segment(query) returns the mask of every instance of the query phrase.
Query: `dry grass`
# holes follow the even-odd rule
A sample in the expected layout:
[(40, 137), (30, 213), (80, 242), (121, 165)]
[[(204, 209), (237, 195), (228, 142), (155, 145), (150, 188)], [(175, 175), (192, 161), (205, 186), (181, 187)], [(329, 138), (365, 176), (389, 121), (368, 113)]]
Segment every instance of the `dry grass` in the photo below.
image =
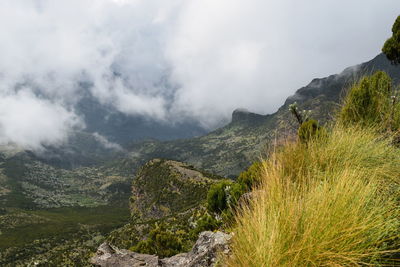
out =
[(400, 262), (385, 260), (388, 256), (392, 256), (399, 244), (399, 225), (398, 190), (400, 158), (399, 150), (391, 146), (389, 140), (380, 138), (370, 129), (364, 130), (356, 128), (345, 129), (337, 126), (326, 140), (313, 140), (306, 145), (298, 143), (289, 143), (272, 155), (271, 159), (264, 162), (265, 171), (262, 178), (262, 183), (249, 206), (244, 207), (237, 215), (232, 246), (233, 256), (225, 260), (228, 266), (364, 266), (380, 266), (386, 264), (400, 266)]

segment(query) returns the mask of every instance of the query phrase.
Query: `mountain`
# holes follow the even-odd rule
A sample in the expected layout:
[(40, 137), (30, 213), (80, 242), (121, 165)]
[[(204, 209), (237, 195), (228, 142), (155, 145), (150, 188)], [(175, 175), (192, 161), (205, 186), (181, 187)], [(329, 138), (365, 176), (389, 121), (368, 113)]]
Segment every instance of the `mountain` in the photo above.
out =
[(288, 111), (288, 105), (296, 101), (300, 109), (312, 110), (312, 116), (323, 123), (330, 121), (346, 89), (356, 80), (363, 75), (370, 74), (377, 70), (384, 70), (392, 77), (395, 83), (400, 81), (399, 67), (392, 64), (381, 54), (370, 61), (356, 66), (349, 67), (339, 74), (313, 80), (306, 86), (301, 88), (292, 96), (288, 97), (284, 104), (277, 112), (267, 115), (256, 114), (245, 110), (235, 110), (232, 115), (231, 123), (210, 133), (206, 134), (204, 129), (190, 122), (174, 125), (168, 125), (154, 121), (149, 121), (141, 117), (128, 116), (106, 105), (100, 103), (87, 93), (77, 105), (77, 112), (83, 116), (87, 125), (86, 131), (74, 133), (66, 144), (55, 147), (47, 147), (46, 153), (35, 153), (37, 159), (53, 166), (72, 169), (78, 167), (98, 165), (116, 158), (128, 158), (136, 165), (141, 165), (153, 158), (167, 158), (191, 163), (198, 168), (213, 172), (219, 175), (235, 177), (252, 162), (265, 155), (272, 140), (281, 139), (285, 136), (290, 135), (296, 130), (296, 122)]
[(378, 70), (386, 71), (392, 78), (395, 84), (400, 83), (400, 67), (392, 65), (382, 53), (372, 60), (362, 64), (348, 68), (339, 74), (329, 76), (329, 77), (312, 80), (310, 84), (297, 90), (295, 94), (289, 97), (284, 104), (275, 113), (268, 115), (261, 115), (242, 110), (233, 111), (231, 123), (204, 136), (187, 139), (161, 142), (157, 140), (131, 144), (128, 148), (130, 152), (130, 158), (134, 160), (147, 160), (158, 157), (187, 162), (198, 168), (224, 176), (235, 177), (253, 162), (266, 154), (270, 144), (293, 134), (297, 128), (297, 123), (288, 110), (291, 103), (297, 102), (300, 110), (311, 110), (311, 116), (323, 123), (331, 121), (336, 110), (340, 103), (345, 91), (351, 84), (362, 76), (370, 74)]

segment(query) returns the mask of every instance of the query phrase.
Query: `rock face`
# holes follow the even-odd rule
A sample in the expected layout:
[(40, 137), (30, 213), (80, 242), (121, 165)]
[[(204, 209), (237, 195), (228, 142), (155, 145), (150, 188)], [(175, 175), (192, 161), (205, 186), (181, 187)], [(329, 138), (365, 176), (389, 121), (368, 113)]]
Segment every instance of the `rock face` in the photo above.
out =
[(105, 267), (117, 266), (124, 267), (138, 266), (157, 267), (208, 267), (215, 266), (218, 260), (218, 256), (222, 254), (227, 255), (230, 253), (229, 245), (230, 235), (220, 232), (215, 232), (215, 233), (207, 231), (200, 234), (196, 243), (190, 252), (176, 255), (169, 258), (160, 259), (156, 256), (136, 253), (128, 250), (122, 250), (112, 247), (106, 243), (103, 243), (98, 249), (96, 255), (91, 258), (91, 263), (96, 266)]

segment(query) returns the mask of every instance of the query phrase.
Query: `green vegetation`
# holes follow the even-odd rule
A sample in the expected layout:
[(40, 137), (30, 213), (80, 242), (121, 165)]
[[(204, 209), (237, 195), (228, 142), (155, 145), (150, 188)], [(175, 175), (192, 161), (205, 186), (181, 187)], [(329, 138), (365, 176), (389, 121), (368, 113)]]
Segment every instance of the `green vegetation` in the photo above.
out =
[(264, 171), (261, 175), (261, 183), (256, 194), (249, 201), (249, 205), (243, 205), (237, 213), (232, 248), (233, 256), (226, 260), (227, 266), (398, 266), (400, 259), (398, 253), (400, 249), (399, 235), (400, 219), (399, 201), (400, 197), (400, 179), (398, 171), (400, 164), (400, 150), (392, 145), (391, 136), (382, 135), (378, 126), (385, 126), (392, 110), (387, 102), (390, 96), (390, 82), (384, 73), (378, 73), (366, 78), (351, 89), (339, 117), (339, 122), (323, 140), (316, 138), (309, 139), (306, 145), (302, 142), (287, 143), (263, 162)]
[(211, 215), (207, 212), (205, 212), (203, 216), (199, 217), (196, 222), (196, 227), (190, 231), (189, 236), (190, 240), (195, 240), (197, 239), (199, 234), (204, 231), (213, 231), (220, 228), (223, 224), (222, 220), (216, 219), (216, 217), (212, 215)]
[(145, 254), (150, 254), (157, 255), (161, 257), (169, 257), (182, 252), (183, 247), (183, 243), (181, 239), (178, 234), (171, 231), (167, 230), (165, 225), (156, 225), (156, 227), (152, 230), (150, 232), (147, 239), (139, 242), (138, 244), (131, 248), (131, 250), (137, 252)]
[(309, 142), (311, 139), (320, 138), (327, 135), (326, 131), (324, 127), (320, 126), (316, 120), (307, 120), (300, 125), (298, 132), (298, 134), (300, 142), (305, 143)]
[(213, 185), (208, 192), (207, 197), (207, 207), (210, 212), (221, 213), (227, 210), (236, 204), (243, 191), (242, 187), (238, 184), (228, 180), (225, 180)]
[(260, 177), (262, 173), (262, 162), (260, 161), (256, 161), (258, 162), (253, 163), (249, 168), (241, 173), (238, 177), (237, 181), (238, 183), (243, 185), (244, 186), (246, 191), (249, 191), (255, 187), (260, 183)]
[(9, 210), (4, 214), (0, 216), (0, 266), (27, 266), (35, 262), (40, 263), (40, 266), (90, 266), (88, 262), (91, 253), (95, 252), (97, 248), (104, 239), (107, 234), (115, 228), (124, 224), (129, 218), (129, 209), (125, 206), (102, 206), (93, 208), (77, 207), (35, 210), (30, 211), (15, 209)]
[(179, 162), (160, 159), (155, 159), (150, 161), (141, 168), (132, 183), (133, 193), (130, 199), (130, 205), (133, 217), (141, 222), (173, 215), (197, 207), (203, 203), (208, 190), (211, 185), (216, 181), (209, 178), (202, 173), (184, 164)]
[(382, 130), (397, 130), (400, 126), (400, 103), (396, 102), (396, 98), (392, 85), (392, 79), (385, 73), (380, 71), (370, 76), (365, 76), (351, 88), (344, 102), (344, 105), (339, 115), (339, 121), (345, 125), (357, 124), (361, 124), (362, 126), (377, 127), (379, 126)]
[(398, 16), (392, 28), (392, 32), (393, 34), (385, 43), (382, 49), (382, 51), (393, 64), (400, 64), (400, 16)]

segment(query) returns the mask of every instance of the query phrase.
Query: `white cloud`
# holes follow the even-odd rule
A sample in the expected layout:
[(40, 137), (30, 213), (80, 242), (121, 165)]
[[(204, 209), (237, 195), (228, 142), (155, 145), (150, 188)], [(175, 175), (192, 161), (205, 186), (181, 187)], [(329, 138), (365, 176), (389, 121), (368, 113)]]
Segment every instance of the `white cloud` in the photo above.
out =
[(104, 146), (105, 148), (117, 151), (123, 151), (123, 149), (119, 144), (111, 142), (104, 136), (96, 132), (94, 133), (93, 134), (94, 138)]
[[(206, 127), (212, 127), (229, 118), (232, 111), (239, 107), (262, 113), (271, 113), (280, 106), (286, 97), (315, 77), (319, 77), (339, 72), (344, 68), (367, 60), (378, 54), (395, 18), (399, 13), (398, 0), (319, 1), (315, 0), (127, 0), (5, 0), (0, 2), (0, 93), (11, 109), (23, 101), (25, 113), (13, 117), (15, 127), (6, 119), (9, 114), (4, 107), (0, 122), (3, 126), (0, 138), (34, 146), (46, 141), (55, 142), (64, 138), (66, 130), (77, 123), (76, 115), (64, 107), (72, 107), (81, 94), (78, 82), (90, 80), (94, 86), (89, 90), (102, 102), (128, 114), (145, 116), (158, 120), (171, 122), (183, 119), (197, 120)], [(64, 121), (56, 123), (57, 128), (50, 136), (33, 129), (34, 138), (29, 138), (29, 128), (35, 125), (27, 122), (30, 114), (41, 113), (43, 128), (52, 124), (54, 118), (51, 113), (47, 117), (38, 106), (64, 114)], [(40, 98), (32, 93), (20, 93), (14, 88), (24, 81), (25, 91), (40, 93)], [(13, 135), (18, 127), (26, 130), (26, 134)]]
[(33, 93), (28, 90), (22, 90), (14, 95), (1, 95), (0, 100), (0, 144), (5, 145), (10, 144), (16, 144), (25, 148), (37, 150), (42, 148), (43, 145), (62, 143), (68, 137), (68, 133), (71, 128), (82, 127), (82, 122), (75, 116), (73, 112), (67, 110), (57, 103), (53, 103), (47, 100), (37, 98)]
[(244, 107), (256, 112), (267, 113), (275, 111), (294, 90), (307, 84), (311, 79), (339, 72), (344, 68), (370, 59), (379, 53), (385, 38), (389, 35), (392, 23), (400, 11), (397, 1), (343, 1), (328, 1), (306, 0), (299, 1), (279, 0), (202, 0), (200, 1), (187, 1), (182, 9), (175, 29), (168, 43), (167, 55), (173, 66), (173, 77), (181, 86), (176, 95), (175, 110), (199, 119), (206, 125), (218, 122), (221, 117), (229, 117), (231, 111), (238, 107)]

